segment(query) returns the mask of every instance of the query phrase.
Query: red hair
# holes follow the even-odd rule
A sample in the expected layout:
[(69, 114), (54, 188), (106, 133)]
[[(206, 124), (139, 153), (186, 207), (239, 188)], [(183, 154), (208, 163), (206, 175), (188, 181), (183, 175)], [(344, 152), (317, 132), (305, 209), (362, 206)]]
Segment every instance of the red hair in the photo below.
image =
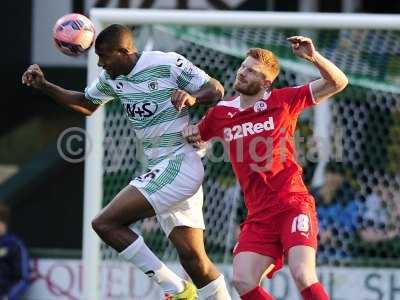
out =
[(266, 78), (272, 82), (278, 76), (280, 69), (278, 60), (274, 54), (270, 51), (265, 49), (259, 48), (250, 48), (247, 53), (247, 56), (249, 56), (255, 59), (261, 63), (263, 68), (262, 67), (262, 71)]

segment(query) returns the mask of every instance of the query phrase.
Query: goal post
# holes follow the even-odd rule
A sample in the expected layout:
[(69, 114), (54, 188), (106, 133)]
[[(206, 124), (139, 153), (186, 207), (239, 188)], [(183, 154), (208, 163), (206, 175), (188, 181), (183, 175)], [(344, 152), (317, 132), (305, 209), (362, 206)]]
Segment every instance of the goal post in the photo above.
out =
[[(314, 78), (319, 73), (306, 63), (302, 63), (288, 52), (290, 48), (281, 41), (284, 34), (306, 30), (318, 33), (314, 36), (317, 47), (321, 41), (325, 53), (345, 67), (349, 74), (351, 90), (344, 95), (340, 103), (351, 102), (351, 111), (340, 104), (332, 108), (328, 102), (323, 103), (313, 111), (313, 116), (309, 118), (313, 132), (331, 142), (322, 152), (333, 151), (332, 127), (343, 129), (345, 136), (353, 140), (348, 144), (344, 143), (344, 154), (359, 159), (358, 164), (365, 163), (359, 156), (366, 155), (360, 141), (359, 132), (352, 133), (339, 114), (345, 114), (361, 127), (373, 119), (356, 119), (366, 112), (364, 107), (358, 103), (365, 98), (374, 100), (384, 97), (389, 99), (396, 105), (400, 105), (400, 77), (393, 69), (399, 70), (400, 61), (395, 56), (394, 51), (400, 51), (400, 45), (398, 41), (391, 42), (384, 38), (387, 32), (395, 32), (394, 37), (400, 37), (400, 18), (396, 15), (364, 14), (256, 12), (135, 9), (91, 9), (90, 16), (98, 33), (108, 25), (115, 23), (139, 27), (139, 40), (145, 41), (151, 38), (151, 44), (155, 43), (154, 50), (177, 51), (184, 48), (187, 53), (181, 53), (214, 76), (221, 80), (228, 92), (232, 93), (231, 85), (234, 71), (233, 66), (244, 57), (246, 49), (251, 46), (270, 47), (279, 57), (284, 74), (277, 80), (296, 86), (301, 80)], [(122, 121), (123, 117), (117, 104), (110, 104), (110, 108), (100, 107), (86, 122), (87, 137), (86, 144), (87, 154), (85, 164), (83, 242), (83, 300), (101, 299), (99, 267), (104, 259), (102, 245), (91, 228), (91, 221), (111, 195), (115, 193), (122, 181), (133, 174), (137, 167), (134, 162), (126, 162), (119, 173), (106, 171), (112, 160), (105, 144), (105, 137), (113, 137), (130, 124)], [(238, 216), (238, 207), (228, 201), (232, 198), (239, 201), (238, 189), (233, 177), (229, 175), (224, 178), (217, 178), (218, 185), (209, 184), (205, 190), (205, 196), (222, 201), (217, 207), (207, 207), (205, 213), (219, 226), (225, 226), (216, 219), (224, 217), (228, 236), (222, 237), (215, 233), (215, 257), (222, 257), (221, 262), (228, 262), (227, 254), (230, 250), (231, 245), (225, 245), (224, 237), (231, 243), (234, 239), (235, 226)], [(378, 49), (372, 51), (352, 48), (369, 38), (375, 39), (386, 46), (395, 48), (391, 53), (385, 53), (386, 60), (376, 62), (383, 65), (376, 67), (373, 62), (363, 63), (364, 55), (382, 54)], [(97, 58), (92, 48), (88, 60), (88, 83), (94, 80), (98, 73)], [(226, 164), (208, 164), (206, 160), (205, 170), (210, 174), (225, 172)], [(314, 182), (320, 183), (323, 178), (324, 161), (317, 163), (316, 170), (313, 174)], [(170, 248), (167, 242), (157, 237), (158, 248), (155, 253), (162, 254), (165, 248)], [(151, 237), (159, 236), (158, 229), (146, 230), (155, 226), (147, 223), (145, 232)], [(363, 174), (378, 177), (376, 170), (369, 171), (367, 165)], [(374, 184), (367, 180), (366, 187), (362, 187), (363, 193)], [(194, 112), (194, 119), (198, 119), (205, 110)], [(164, 49), (158, 49), (159, 39), (163, 40)], [(173, 254), (167, 253), (163, 258), (177, 258)], [(387, 103), (382, 109), (387, 112), (391, 104)], [(369, 37), (367, 31), (380, 32)], [(349, 99), (352, 95), (358, 96), (357, 100)], [(390, 74), (385, 73), (384, 67), (388, 67)], [(295, 78), (297, 72), (301, 74), (300, 78)], [(389, 171), (384, 171), (385, 179)], [(115, 254), (106, 254), (110, 256), (115, 258)]]
[(245, 11), (191, 10), (129, 9), (116, 9), (92, 9), (90, 15), (97, 21), (103, 24), (108, 24), (117, 23), (131, 25), (145, 25), (164, 24), (169, 25), (173, 24), (193, 26), (209, 26), (262, 27), (269, 26), (277, 28), (286, 28), (290, 27), (295, 28), (324, 29), (399, 29), (400, 22), (397, 14), (380, 14), (328, 13), (282, 12), (253, 12)]
[[(99, 107), (95, 113), (90, 117), (86, 119), (85, 165), (84, 170), (84, 193), (83, 218), (82, 265), (83, 280), (82, 287), (82, 299), (88, 300), (91, 299), (101, 299), (99, 291), (100, 273), (99, 269), (101, 260), (100, 257), (100, 240), (92, 228), (91, 223), (95, 216), (101, 210), (103, 197), (103, 158), (104, 144), (103, 146), (104, 134), (103, 126), (105, 116), (103, 107)], [(91, 49), (88, 58), (87, 82), (90, 83), (98, 76), (97, 59), (93, 49)], [(91, 18), (97, 31), (101, 31), (104, 25), (95, 18)]]

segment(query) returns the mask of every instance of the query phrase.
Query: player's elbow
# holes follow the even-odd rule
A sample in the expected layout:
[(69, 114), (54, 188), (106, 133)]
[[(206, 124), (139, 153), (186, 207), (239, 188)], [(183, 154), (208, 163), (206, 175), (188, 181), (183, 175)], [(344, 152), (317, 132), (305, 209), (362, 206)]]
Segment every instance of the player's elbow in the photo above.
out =
[(94, 112), (94, 110), (92, 110), (85, 108), (75, 108), (74, 110), (82, 115), (86, 117), (90, 117)]
[(344, 90), (348, 83), (348, 80), (346, 76), (344, 76), (339, 78), (339, 77), (329, 81), (325, 81), (324, 88), (324, 93), (322, 94), (326, 94), (325, 96), (329, 97), (335, 95), (343, 90)]
[(85, 108), (81, 110), (81, 113), (87, 117), (91, 116), (94, 112), (98, 109), (99, 105), (89, 103)]
[(217, 87), (217, 100), (221, 100), (224, 96), (225, 92), (223, 85), (218, 81), (216, 82), (218, 82)]
[(90, 117), (94, 112), (86, 110), (81, 112), (83, 116), (88, 117)]
[(89, 117), (94, 114), (94, 111), (95, 113), (96, 109), (85, 109), (82, 113), (87, 117)]
[(344, 73), (339, 79), (335, 81), (335, 88), (337, 92), (339, 92), (345, 89), (349, 82), (347, 77)]
[(215, 101), (219, 101), (220, 100), (224, 97), (224, 93), (225, 93), (223, 85), (217, 80), (212, 78), (210, 81), (211, 85), (212, 83), (214, 96), (213, 98)]

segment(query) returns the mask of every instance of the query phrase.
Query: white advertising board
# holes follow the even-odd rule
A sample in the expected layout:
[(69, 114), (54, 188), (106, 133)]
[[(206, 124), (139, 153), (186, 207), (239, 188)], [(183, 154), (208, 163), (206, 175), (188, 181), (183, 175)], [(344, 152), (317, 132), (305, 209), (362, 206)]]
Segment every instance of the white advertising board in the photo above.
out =
[[(319, 268), (319, 276), (332, 300), (400, 300), (400, 270), (396, 269), (360, 268), (324, 268)], [(32, 282), (25, 298), (29, 300), (80, 300), (82, 289), (82, 266), (80, 260), (48, 259), (39, 259), (32, 261)], [(101, 290), (103, 300), (157, 300), (162, 299), (160, 289), (142, 273), (130, 264), (121, 263), (117, 264), (103, 265), (100, 271), (102, 278)], [(290, 277), (289, 269), (285, 268), (278, 272), (272, 280), (263, 280), (263, 286), (278, 300), (297, 300), (301, 299)], [(232, 267), (228, 265), (219, 265), (219, 269), (223, 271), (228, 282), (233, 299), (240, 300), (235, 292), (232, 283)], [(182, 268), (178, 264), (174, 263), (169, 266), (183, 276)]]

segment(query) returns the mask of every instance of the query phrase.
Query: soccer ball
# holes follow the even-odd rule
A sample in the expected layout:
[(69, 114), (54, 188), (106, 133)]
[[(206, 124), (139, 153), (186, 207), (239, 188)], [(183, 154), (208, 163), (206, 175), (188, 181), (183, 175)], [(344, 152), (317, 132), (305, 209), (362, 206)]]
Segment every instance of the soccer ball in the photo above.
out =
[(92, 45), (95, 38), (95, 31), (93, 23), (86, 17), (80, 14), (68, 14), (58, 19), (53, 28), (53, 36), (56, 47), (64, 54), (71, 56), (78, 56), (84, 53), (89, 50)]

